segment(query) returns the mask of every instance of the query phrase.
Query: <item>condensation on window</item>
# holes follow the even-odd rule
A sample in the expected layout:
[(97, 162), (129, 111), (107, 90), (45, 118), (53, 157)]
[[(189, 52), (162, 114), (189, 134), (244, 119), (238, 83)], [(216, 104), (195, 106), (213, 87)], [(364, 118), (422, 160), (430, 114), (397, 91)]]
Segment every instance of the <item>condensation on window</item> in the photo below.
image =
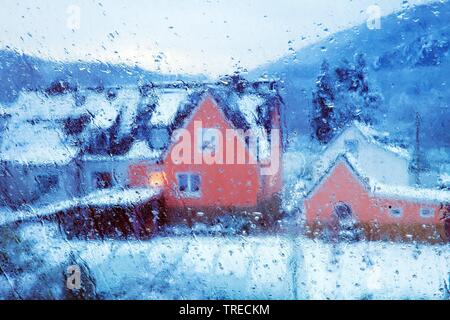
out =
[(0, 16), (0, 100), (0, 299), (257, 299), (450, 299), (450, 95), (448, 73), (450, 66), (450, 2), (425, 0), (333, 1), (320, 0), (240, 1), (118, 1), (104, 0), (50, 1), (8, 1), (2, 5)]

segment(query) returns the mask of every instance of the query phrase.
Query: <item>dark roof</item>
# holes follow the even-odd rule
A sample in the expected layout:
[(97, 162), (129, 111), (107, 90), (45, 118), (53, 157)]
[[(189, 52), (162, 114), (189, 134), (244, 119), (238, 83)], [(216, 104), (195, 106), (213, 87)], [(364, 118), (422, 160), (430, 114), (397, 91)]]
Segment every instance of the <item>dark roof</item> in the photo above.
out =
[[(246, 119), (239, 107), (236, 101), (242, 96), (246, 94), (256, 94), (261, 97), (265, 101), (262, 105), (258, 106), (257, 124), (263, 126), (269, 133), (271, 128), (271, 121), (270, 117), (274, 107), (283, 101), (275, 89), (274, 85), (270, 83), (266, 83), (266, 87), (262, 87), (262, 82), (253, 83), (238, 89), (228, 83), (220, 83), (212, 84), (207, 84), (197, 90), (188, 97), (188, 102), (181, 106), (175, 115), (173, 120), (170, 125), (170, 130), (174, 130), (183, 126), (186, 120), (198, 106), (202, 99), (209, 95), (215, 100), (227, 119), (232, 123), (235, 128), (240, 129), (247, 130), (251, 128), (251, 124)], [(266, 89), (268, 85), (269, 90)]]

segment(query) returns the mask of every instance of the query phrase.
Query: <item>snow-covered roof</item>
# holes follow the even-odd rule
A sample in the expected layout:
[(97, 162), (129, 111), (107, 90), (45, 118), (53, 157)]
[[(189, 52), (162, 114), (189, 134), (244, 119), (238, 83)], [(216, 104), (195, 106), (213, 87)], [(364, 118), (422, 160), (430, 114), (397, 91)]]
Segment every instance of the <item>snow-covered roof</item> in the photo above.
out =
[(132, 121), (136, 113), (137, 107), (141, 99), (139, 90), (136, 86), (135, 88), (120, 88), (116, 90), (116, 97), (109, 100), (107, 96), (108, 89), (102, 92), (97, 92), (93, 90), (79, 90), (78, 94), (85, 97), (85, 101), (80, 105), (76, 106), (74, 94), (69, 92), (64, 94), (52, 95), (37, 91), (22, 91), (19, 96), (16, 102), (6, 109), (14, 118), (22, 120), (42, 119), (52, 121), (61, 120), (74, 115), (89, 112), (93, 117), (92, 125), (102, 129), (110, 127), (121, 110), (123, 119), (123, 126), (127, 128), (131, 127)]
[[(358, 165), (361, 169), (360, 171), (372, 176), (385, 184), (389, 180), (392, 184), (408, 185), (410, 180), (409, 165), (410, 158), (407, 151), (393, 145), (389, 145), (379, 142), (377, 139), (387, 140), (389, 133), (381, 133), (375, 130), (370, 126), (355, 121), (333, 138), (319, 154), (317, 161), (313, 164), (315, 168), (313, 172), (315, 180), (319, 179), (340, 155), (345, 155), (350, 158), (354, 158), (355, 166)], [(348, 143), (352, 141), (358, 142), (353, 149)], [(392, 172), (388, 172), (393, 168), (397, 168)]]
[(368, 186), (373, 194), (386, 197), (410, 199), (425, 200), (436, 202), (445, 202), (450, 201), (450, 191), (426, 188), (421, 188), (403, 185), (395, 185), (382, 183), (378, 181), (373, 177), (367, 176), (363, 169), (359, 167), (358, 162), (350, 155), (346, 155), (345, 158), (351, 165), (354, 170), (357, 171), (358, 176), (363, 177), (364, 180), (368, 182)]
[(16, 122), (10, 121), (6, 129), (3, 134), (3, 138), (0, 145), (0, 159), (4, 161), (10, 161), (25, 164), (39, 165), (52, 164), (56, 164), (61, 165), (66, 164), (77, 154), (77, 149), (67, 144), (64, 140), (64, 136), (62, 132), (56, 124), (47, 122), (39, 122), (33, 123), (20, 121)]
[(175, 89), (165, 89), (157, 91), (158, 99), (157, 106), (150, 120), (151, 124), (156, 126), (161, 125), (165, 126), (170, 124), (173, 120), (182, 103), (186, 101), (191, 91), (183, 88), (179, 88)]
[(164, 150), (150, 148), (147, 142), (140, 140), (136, 140), (131, 146), (130, 150), (126, 154), (122, 155), (108, 156), (110, 155), (99, 155), (87, 154), (83, 155), (82, 159), (86, 161), (116, 161), (139, 160), (146, 160), (155, 161), (160, 159), (164, 151)]
[(40, 119), (51, 120), (59, 120), (71, 115), (75, 110), (75, 101), (72, 94), (66, 94), (51, 96), (41, 92), (35, 91), (21, 91), (16, 102), (10, 106), (9, 105), (8, 111), (14, 118), (22, 120)]
[(263, 98), (258, 95), (254, 94), (246, 94), (239, 98), (238, 102), (237, 102), (240, 110), (246, 119), (247, 121), (251, 126), (251, 127), (255, 127), (258, 116), (257, 111), (257, 107), (263, 104), (265, 101)]
[[(200, 97), (202, 92), (213, 90), (223, 96), (219, 104), (228, 111), (227, 117), (238, 124), (247, 122), (249, 127), (260, 136), (260, 155), (268, 155), (269, 147), (268, 138), (264, 131), (264, 126), (258, 116), (257, 108), (267, 102), (263, 96), (258, 95), (258, 89), (248, 87), (245, 92), (237, 93), (231, 87), (211, 84), (206, 84), (202, 86), (156, 86), (151, 88), (152, 92), (149, 96), (144, 97), (138, 87), (112, 88), (106, 88), (100, 92), (87, 88), (61, 94), (52, 95), (37, 91), (25, 91), (21, 92), (17, 101), (5, 111), (12, 112), (8, 121), (18, 124), (29, 121), (53, 123), (55, 127), (61, 125), (62, 120), (88, 114), (92, 117), (86, 130), (88, 138), (90, 133), (110, 128), (115, 122), (119, 114), (122, 116), (118, 133), (123, 137), (131, 133), (138, 109), (143, 104), (151, 103), (147, 99), (155, 99), (156, 107), (149, 120), (151, 126), (178, 126), (178, 116), (184, 112), (193, 110), (196, 97)], [(33, 131), (37, 134), (38, 128), (32, 129), (22, 124), (18, 126), (9, 126), (10, 140), (6, 142), (5, 149), (12, 150), (12, 146), (16, 144), (16, 150), (20, 145), (24, 151), (24, 159), (40, 162), (65, 162), (62, 160), (71, 157), (72, 152), (61, 152), (55, 145), (61, 145), (55, 137), (55, 129), (49, 124), (47, 128), (49, 132), (43, 132), (41, 137), (49, 136), (49, 149), (59, 150), (54, 152), (36, 153), (35, 145), (39, 146), (44, 142), (37, 138), (29, 142), (25, 141), (14, 142), (13, 135), (22, 136), (22, 130)], [(11, 151), (6, 155), (2, 155), (3, 158), (12, 160), (20, 155), (15, 151)], [(160, 151), (145, 150), (145, 154), (151, 154), (150, 158)], [(135, 158), (136, 149), (128, 154)], [(57, 134), (63, 138), (62, 132)], [(44, 131), (44, 127), (38, 130)]]
[(262, 125), (258, 124), (258, 115), (257, 108), (264, 104), (267, 101), (259, 95), (252, 93), (243, 95), (238, 99), (237, 104), (239, 109), (242, 113), (249, 124), (252, 132), (258, 139), (258, 150), (260, 159), (267, 159), (271, 156), (270, 151), (271, 153), (269, 138), (268, 134), (265, 129)]
[(101, 129), (106, 129), (112, 126), (118, 115), (118, 111), (115, 107), (110, 101), (106, 99), (105, 94), (103, 93), (90, 92), (89, 94), (86, 94), (86, 99), (83, 105), (83, 109), (90, 113), (93, 117), (91, 125)]
[(439, 176), (439, 178), (440, 182), (444, 184), (450, 184), (450, 174), (446, 173), (444, 173)]
[(162, 150), (151, 149), (146, 141), (137, 141), (135, 142), (134, 142), (131, 148), (127, 154), (125, 156), (126, 158), (131, 159), (155, 159), (160, 157), (162, 153)]
[(0, 117), (2, 117), (8, 114), (6, 111), (5, 107), (0, 104)]
[(122, 112), (122, 121), (120, 130), (123, 135), (129, 133), (133, 123), (133, 121), (137, 113), (137, 108), (141, 100), (140, 92), (137, 87), (135, 88), (123, 88), (118, 91), (116, 98), (111, 101), (111, 104), (117, 112)]
[(340, 163), (345, 163), (353, 173), (354, 172), (364, 187), (373, 195), (387, 198), (411, 200), (421, 200), (429, 202), (439, 202), (443, 203), (450, 202), (450, 191), (426, 188), (422, 188), (409, 186), (389, 185), (378, 182), (375, 178), (367, 176), (365, 172), (358, 166), (358, 161), (350, 155), (340, 155), (326, 171), (319, 181), (314, 184), (308, 193), (308, 196), (312, 195), (315, 191), (332, 172), (335, 167)]
[(87, 206), (94, 206), (98, 207), (111, 206), (121, 206), (134, 205), (142, 203), (160, 195), (161, 189), (157, 188), (140, 188), (138, 189), (107, 189), (95, 191), (83, 197), (75, 198), (68, 200), (64, 200), (54, 204), (48, 205), (38, 208), (34, 208), (30, 207), (28, 210), (14, 211), (10, 209), (7, 209), (0, 211), (0, 225), (23, 220), (34, 219), (54, 214), (58, 212), (68, 210), (72, 208)]
[[(178, 89), (163, 90), (159, 92), (159, 104), (151, 120), (153, 125), (169, 125), (178, 128), (184, 126), (186, 121), (203, 100), (209, 97), (213, 98), (223, 112), (224, 111), (225, 117), (238, 129), (250, 130), (259, 140), (258, 145), (259, 156), (261, 160), (270, 158), (270, 137), (265, 126), (269, 123), (268, 119), (263, 119), (260, 117), (267, 117), (270, 113), (270, 105), (267, 100), (274, 94), (273, 90), (269, 92), (265, 91), (262, 94), (259, 89), (252, 88), (248, 88), (239, 93), (227, 86), (223, 86), (215, 84), (211, 84), (200, 88), (194, 89), (176, 88)], [(265, 106), (259, 111), (263, 111), (258, 113), (258, 107)]]
[(418, 188), (406, 186), (399, 186), (382, 184), (375, 181), (370, 182), (371, 187), (371, 191), (376, 195), (386, 197), (391, 197), (404, 199), (419, 200), (425, 200), (427, 201), (445, 203), (450, 202), (450, 191), (434, 189), (424, 188)]
[(383, 138), (387, 138), (390, 134), (387, 132), (382, 132), (375, 130), (372, 126), (362, 123), (358, 121), (354, 121), (353, 126), (358, 129), (361, 134), (370, 142), (378, 146), (399, 156), (409, 160), (411, 157), (408, 150), (392, 144), (388, 144), (380, 142), (376, 139)]

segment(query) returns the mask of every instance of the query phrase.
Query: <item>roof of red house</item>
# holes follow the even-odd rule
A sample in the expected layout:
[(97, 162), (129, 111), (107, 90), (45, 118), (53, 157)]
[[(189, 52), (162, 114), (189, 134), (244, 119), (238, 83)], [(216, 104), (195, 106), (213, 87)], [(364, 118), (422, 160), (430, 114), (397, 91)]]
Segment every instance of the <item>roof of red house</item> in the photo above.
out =
[(263, 127), (270, 132), (270, 118), (268, 117), (270, 109), (274, 106), (276, 101), (282, 101), (276, 90), (261, 86), (255, 86), (252, 84), (248, 83), (237, 91), (235, 87), (231, 85), (222, 85), (220, 84), (208, 85), (193, 91), (186, 98), (176, 111), (169, 126), (172, 129), (181, 128), (185, 121), (196, 108), (202, 99), (209, 94), (217, 103), (224, 113), (227, 119), (231, 121), (235, 128), (246, 130), (257, 127)]
[[(25, 157), (25, 152), (17, 152), (18, 148), (29, 150), (30, 156), (40, 154), (39, 163), (62, 162), (60, 155), (64, 155), (64, 162), (69, 161), (78, 154), (108, 157), (124, 156), (135, 151), (133, 142), (140, 137), (132, 137), (134, 125), (133, 121), (139, 109), (149, 105), (149, 127), (162, 127), (173, 130), (182, 126), (185, 120), (197, 106), (204, 95), (209, 94), (215, 99), (227, 118), (231, 121), (236, 128), (246, 129), (263, 127), (270, 131), (268, 112), (275, 99), (281, 100), (273, 83), (268, 81), (248, 82), (239, 77), (231, 77), (216, 83), (191, 83), (177, 82), (118, 88), (107, 88), (100, 90), (89, 88), (81, 88), (76, 91), (69, 91), (59, 94), (37, 91), (24, 91), (20, 93), (18, 100), (7, 107), (2, 107), (0, 112), (9, 115), (7, 122), (9, 135), (3, 139), (2, 145), (3, 149), (2, 156), (3, 160), (14, 161), (27, 161), (38, 160)], [(93, 142), (93, 148), (85, 145), (83, 151), (65, 138), (63, 122), (69, 118), (75, 118), (87, 115), (89, 119), (82, 131), (83, 139), (90, 141), (90, 136), (103, 132), (108, 136), (107, 130), (113, 129), (115, 135), (125, 139), (118, 150), (104, 150), (101, 143)], [(39, 136), (31, 134), (23, 142), (19, 139), (30, 127), (29, 123), (41, 123)], [(52, 136), (47, 147), (38, 137)], [(56, 152), (37, 152), (31, 147), (32, 143), (39, 150), (46, 150), (51, 147)], [(116, 123), (119, 116), (121, 121)]]
[[(271, 82), (261, 82), (251, 83), (243, 81), (232, 84), (226, 83), (206, 84), (193, 88), (179, 88), (176, 90), (181, 90), (180, 96), (184, 96), (178, 108), (165, 109), (166, 113), (173, 111), (172, 115), (166, 114), (165, 118), (171, 120), (168, 126), (170, 132), (183, 127), (187, 121), (205, 97), (212, 97), (226, 118), (237, 129), (250, 130), (260, 138), (260, 146), (259, 150), (261, 158), (267, 158), (270, 154), (269, 135), (271, 131), (271, 115), (274, 107), (283, 102), (276, 89)], [(155, 110), (156, 114), (161, 108), (160, 104)]]
[(444, 190), (406, 186), (399, 186), (383, 184), (370, 177), (364, 176), (358, 168), (357, 162), (349, 155), (340, 155), (329, 167), (319, 181), (315, 183), (307, 194), (305, 198), (309, 198), (319, 189), (322, 184), (333, 172), (335, 167), (340, 163), (344, 163), (348, 169), (352, 172), (361, 184), (371, 195), (379, 197), (409, 200), (414, 201), (418, 201), (422, 200), (431, 202), (448, 203), (450, 202), (450, 191)]

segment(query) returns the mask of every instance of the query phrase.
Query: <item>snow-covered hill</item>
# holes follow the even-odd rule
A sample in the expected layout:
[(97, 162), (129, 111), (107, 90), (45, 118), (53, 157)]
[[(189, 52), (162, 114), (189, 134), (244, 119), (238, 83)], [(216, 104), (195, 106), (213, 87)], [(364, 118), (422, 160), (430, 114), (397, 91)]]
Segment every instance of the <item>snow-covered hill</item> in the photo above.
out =
[(289, 131), (304, 134), (311, 134), (310, 121), (311, 117), (313, 92), (322, 62), (326, 59), (333, 70), (341, 65), (344, 58), (351, 61), (356, 53), (364, 53), (367, 64), (367, 75), (370, 87), (383, 95), (383, 106), (373, 115), (378, 124), (379, 129), (390, 132), (395, 140), (402, 140), (411, 148), (415, 138), (415, 117), (417, 112), (422, 117), (421, 137), (423, 148), (432, 149), (443, 148), (446, 153), (441, 158), (448, 157), (450, 150), (450, 132), (448, 122), (450, 118), (450, 83), (448, 77), (450, 67), (450, 1), (442, 2), (410, 8), (383, 18), (380, 29), (370, 30), (365, 24), (337, 33), (318, 43), (292, 53), (278, 61), (270, 63), (251, 72), (251, 76), (258, 77), (264, 74), (281, 79), (284, 83), (283, 97), (287, 106), (287, 118)]
[(204, 76), (172, 75), (148, 71), (136, 66), (132, 66), (97, 62), (78, 61), (74, 62), (64, 62), (47, 60), (10, 50), (0, 50), (0, 98), (0, 103), (9, 103), (17, 98), (19, 91), (25, 89), (38, 89), (45, 90), (53, 83), (57, 81), (66, 81), (72, 86), (77, 85), (81, 87), (118, 86), (136, 85), (140, 81), (144, 83), (148, 82), (169, 81), (183, 80), (187, 81), (200, 80), (204, 80)]

